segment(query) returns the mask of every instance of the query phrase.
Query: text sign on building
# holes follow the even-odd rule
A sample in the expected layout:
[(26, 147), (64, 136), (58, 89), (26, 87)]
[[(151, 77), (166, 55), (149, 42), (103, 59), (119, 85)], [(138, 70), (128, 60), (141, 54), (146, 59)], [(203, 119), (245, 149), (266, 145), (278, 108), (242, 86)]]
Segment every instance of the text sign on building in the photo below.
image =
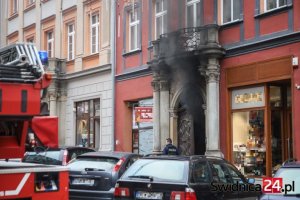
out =
[(153, 116), (152, 107), (135, 107), (135, 121), (138, 122), (152, 122), (153, 118)]
[(233, 90), (232, 93), (232, 109), (240, 109), (256, 107), (261, 107), (265, 106), (265, 97), (264, 86), (260, 86), (262, 87), (256, 87), (243, 89)]

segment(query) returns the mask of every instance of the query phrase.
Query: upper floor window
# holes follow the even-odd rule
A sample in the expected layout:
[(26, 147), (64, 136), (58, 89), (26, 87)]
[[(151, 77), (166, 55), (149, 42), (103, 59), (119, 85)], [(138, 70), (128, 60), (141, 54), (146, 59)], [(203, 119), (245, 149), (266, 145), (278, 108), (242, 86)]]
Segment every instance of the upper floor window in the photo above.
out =
[(167, 15), (166, 17), (167, 11), (166, 0), (156, 0), (155, 5), (155, 38), (158, 39), (160, 35), (165, 33), (166, 32), (167, 24)]
[(68, 47), (68, 60), (73, 60), (74, 58), (74, 54), (75, 50), (74, 49), (75, 45), (74, 40), (75, 42), (75, 29), (74, 24), (69, 24), (68, 27), (68, 39), (67, 43)]
[(47, 45), (48, 57), (53, 57), (54, 55), (53, 50), (54, 50), (53, 46), (54, 48), (54, 40), (53, 33), (54, 32), (50, 31), (48, 32), (47, 33)]
[(263, 0), (265, 1), (264, 3), (265, 7), (265, 11), (268, 11), (276, 9), (284, 6), (287, 5), (287, 1), (285, 0)]
[(29, 38), (25, 41), (29, 43), (34, 43), (34, 37), (30, 37), (32, 38)]
[(35, 0), (27, 0), (27, 6), (31, 5), (31, 4), (35, 3)]
[(18, 0), (12, 0), (11, 3), (11, 14), (16, 14), (18, 11)]
[(222, 0), (222, 24), (224, 24), (232, 22), (239, 20), (240, 16), (240, 0)]
[(90, 38), (91, 46), (91, 53), (94, 54), (92, 53), (97, 53), (99, 50), (99, 15), (97, 14), (95, 14), (91, 16), (91, 40)]
[(139, 24), (140, 22), (138, 18), (138, 14), (137, 9), (133, 9), (135, 10), (130, 11), (129, 16), (129, 51), (133, 51), (138, 49), (138, 36)]
[(201, 9), (200, 0), (186, 0), (186, 21), (187, 27), (196, 27), (200, 26), (201, 21), (201, 17), (200, 15)]

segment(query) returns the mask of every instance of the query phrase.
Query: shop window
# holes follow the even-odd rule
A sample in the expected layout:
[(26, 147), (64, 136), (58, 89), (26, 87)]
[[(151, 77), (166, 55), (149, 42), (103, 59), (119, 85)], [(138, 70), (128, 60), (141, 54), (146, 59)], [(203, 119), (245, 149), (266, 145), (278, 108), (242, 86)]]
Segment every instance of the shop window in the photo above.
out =
[(132, 145), (132, 149), (134, 153), (144, 154), (144, 155), (152, 153), (153, 147), (153, 120), (152, 116), (153, 108), (153, 99), (144, 99), (137, 102), (133, 102), (131, 103), (132, 107), (132, 114), (133, 112), (132, 119), (133, 123), (132, 124), (132, 139), (133, 137)]
[(96, 137), (97, 139), (99, 135), (100, 117), (100, 103), (99, 99), (94, 99), (92, 100), (84, 101), (76, 103), (76, 145), (87, 147), (95, 148), (96, 146)]
[(233, 139), (233, 161), (236, 167), (244, 174), (248, 176), (259, 176), (266, 175), (266, 146), (265, 142), (264, 121), (264, 110), (253, 110), (249, 111), (234, 112), (232, 115)]
[(223, 0), (221, 1), (222, 15), (222, 24), (224, 24), (234, 22), (239, 20), (240, 16), (240, 11), (241, 1), (239, 0)]

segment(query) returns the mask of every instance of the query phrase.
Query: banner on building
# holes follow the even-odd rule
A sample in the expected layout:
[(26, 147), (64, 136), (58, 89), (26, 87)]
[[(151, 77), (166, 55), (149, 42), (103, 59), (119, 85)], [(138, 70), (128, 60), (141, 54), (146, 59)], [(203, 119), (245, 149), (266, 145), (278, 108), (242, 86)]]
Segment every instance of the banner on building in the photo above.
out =
[(153, 120), (153, 108), (151, 107), (135, 107), (135, 122), (152, 122)]

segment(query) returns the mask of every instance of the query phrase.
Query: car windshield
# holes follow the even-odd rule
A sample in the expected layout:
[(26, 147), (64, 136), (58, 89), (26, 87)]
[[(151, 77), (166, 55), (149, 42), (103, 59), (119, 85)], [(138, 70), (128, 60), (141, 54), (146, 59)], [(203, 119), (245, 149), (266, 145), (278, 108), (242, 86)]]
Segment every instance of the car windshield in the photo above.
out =
[(62, 163), (62, 161), (60, 159), (60, 151), (45, 151), (47, 152), (35, 153), (29, 153), (24, 157), (23, 162), (32, 163), (50, 164), (51, 165), (61, 165)]
[(139, 159), (125, 172), (122, 178), (126, 179), (139, 178), (145, 178), (147, 177), (157, 181), (161, 181), (180, 182), (186, 182), (188, 177), (188, 170), (187, 172), (188, 165), (188, 161), (170, 160), (164, 160), (144, 159)]
[(73, 171), (84, 171), (88, 169), (94, 170), (94, 171), (98, 170), (111, 172), (113, 168), (119, 160), (120, 159), (114, 158), (108, 158), (90, 157), (81, 157), (71, 161), (68, 165), (68, 167)]
[(290, 187), (286, 184), (290, 184), (291, 187), (295, 186), (293, 187), (295, 188), (291, 189), (292, 191), (287, 192), (287, 195), (291, 195), (300, 194), (300, 168), (282, 168), (278, 170), (278, 171), (274, 177), (282, 178), (283, 182), (283, 188), (288, 187)]

